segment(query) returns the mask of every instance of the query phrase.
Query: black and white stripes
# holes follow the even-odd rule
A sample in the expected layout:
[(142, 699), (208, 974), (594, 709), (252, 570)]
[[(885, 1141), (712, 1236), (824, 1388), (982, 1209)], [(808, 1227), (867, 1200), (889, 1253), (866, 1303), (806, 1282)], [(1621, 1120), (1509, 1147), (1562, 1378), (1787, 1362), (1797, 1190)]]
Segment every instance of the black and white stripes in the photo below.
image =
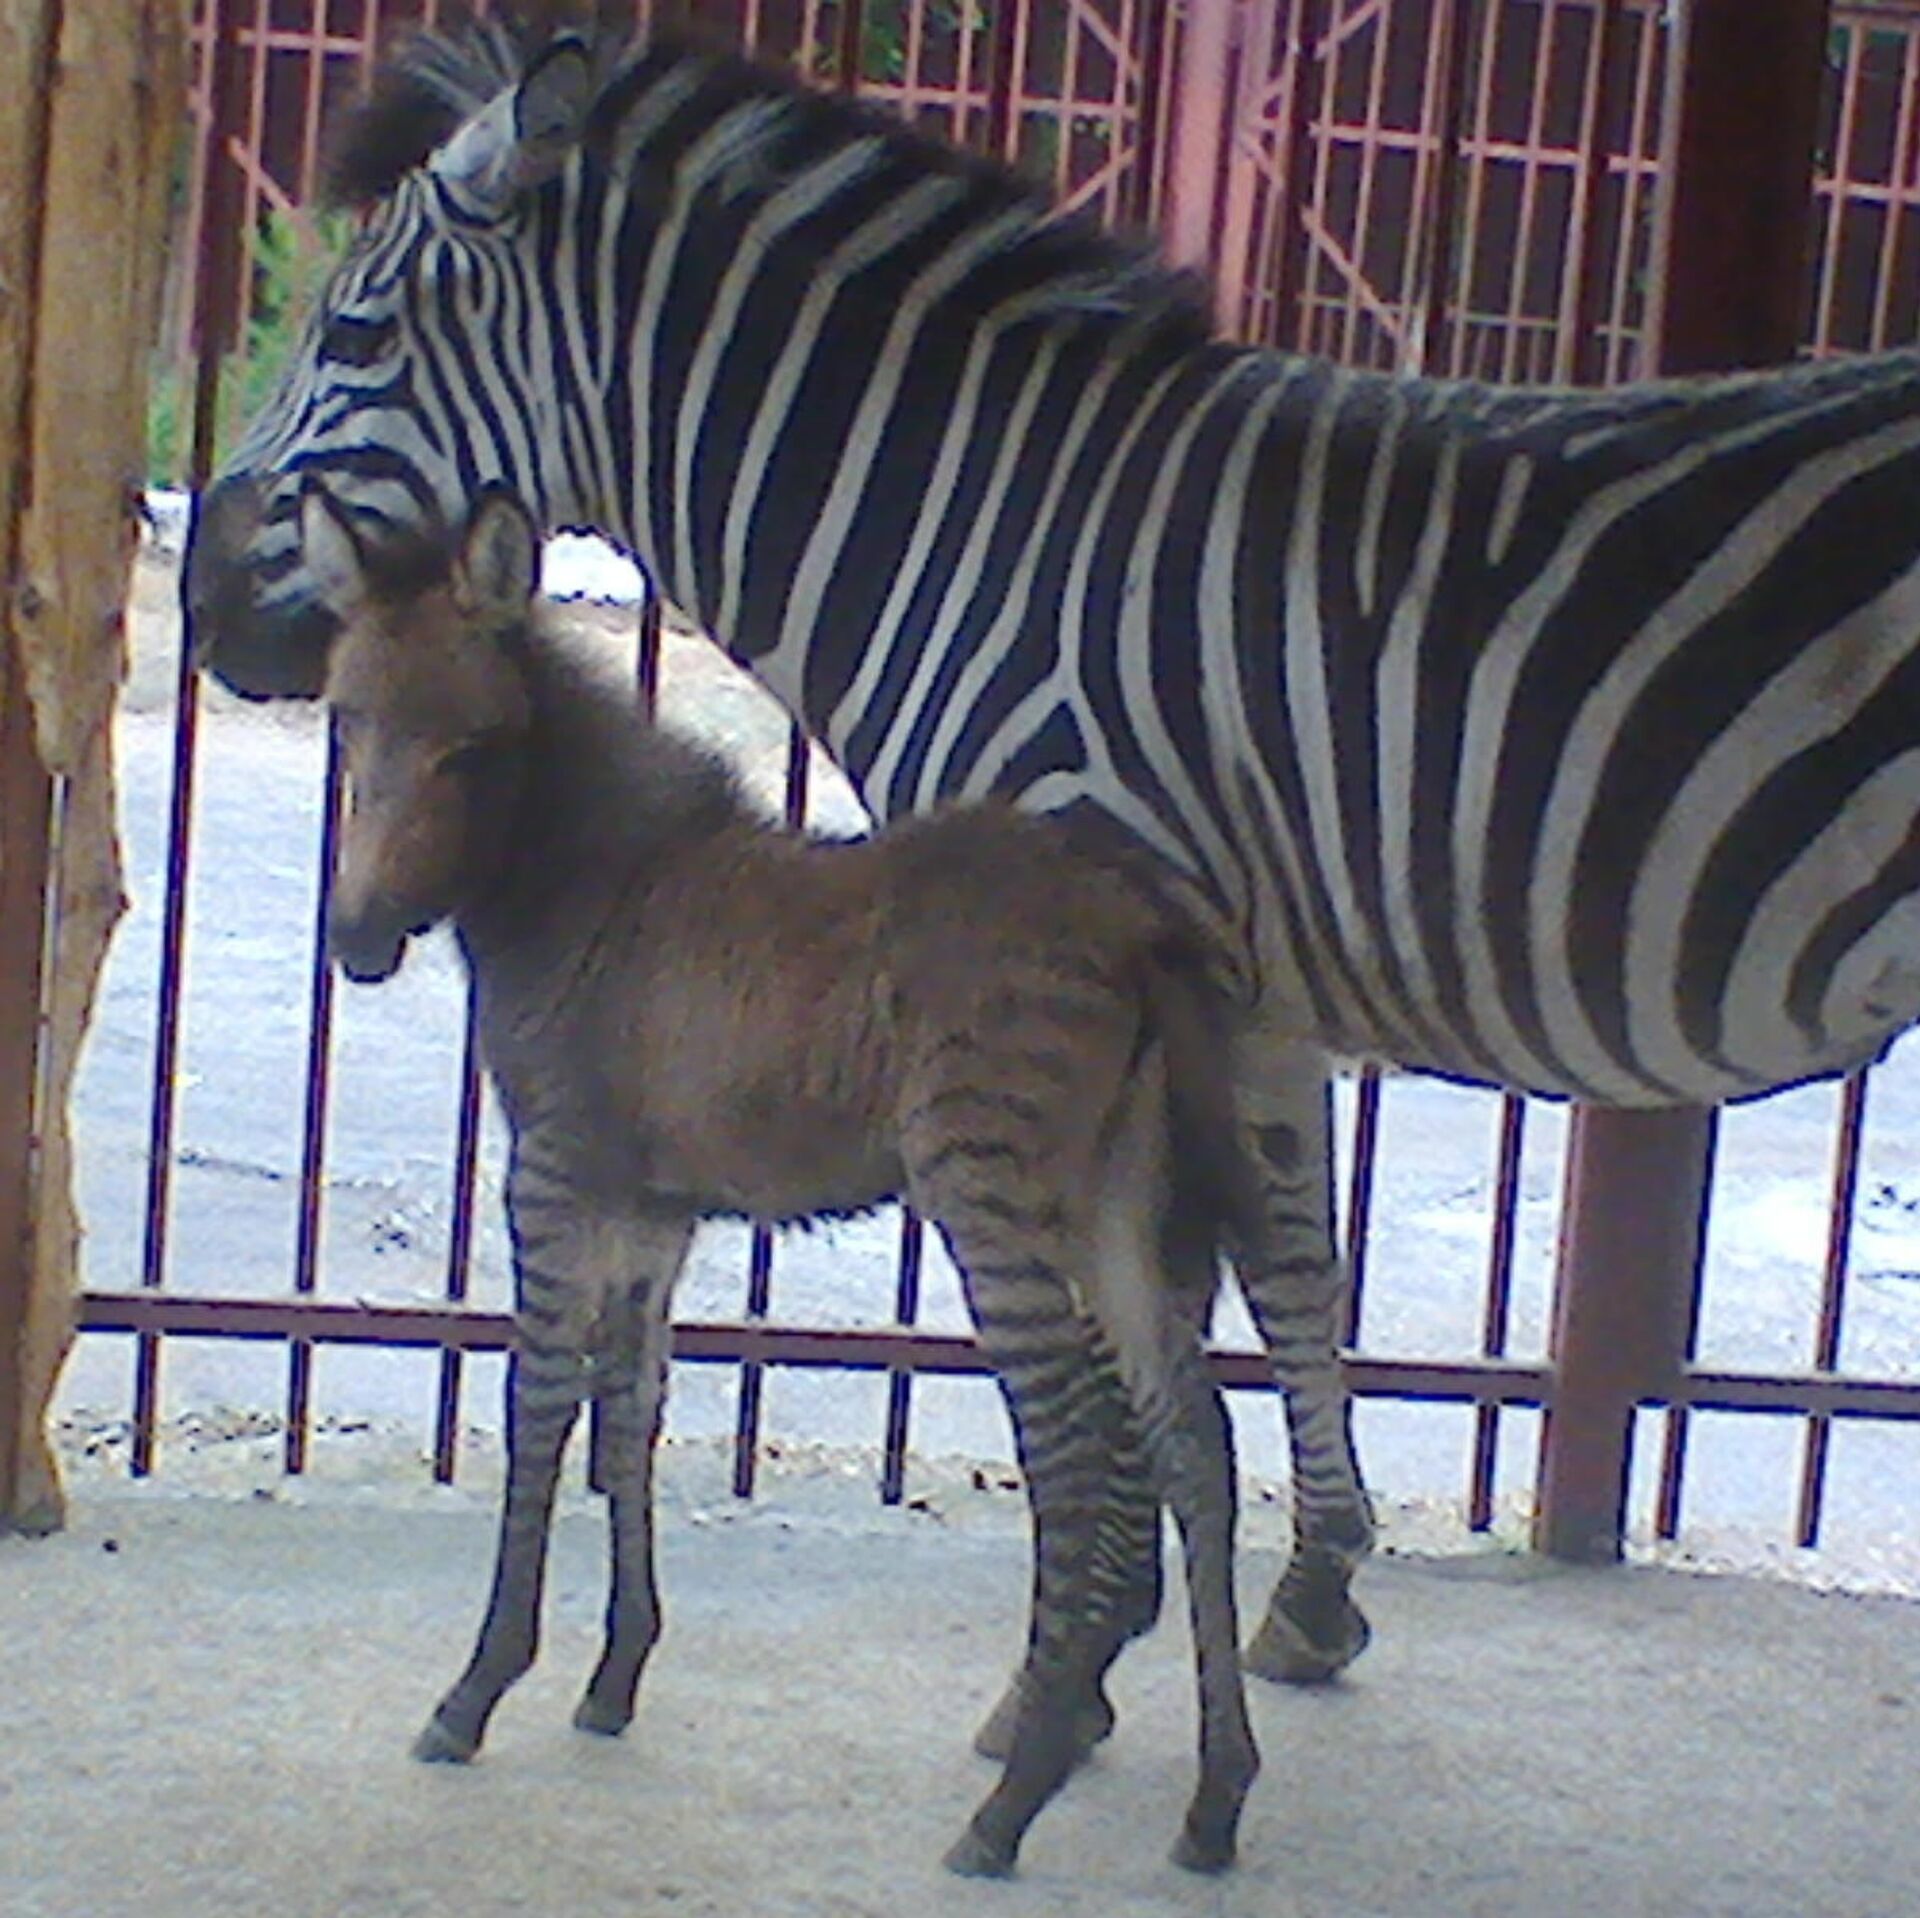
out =
[[(495, 26), (437, 37), (390, 67), (337, 170), (367, 218), (283, 384), (204, 503), (185, 589), (202, 657), (251, 691), (314, 690), (324, 629), (292, 535), (298, 480), (311, 470), (367, 521), (455, 520), (480, 483), (504, 478), (549, 519), (608, 531), (830, 744), (879, 818), (990, 791), (1115, 822), (1177, 869), (1232, 956), (1248, 1015), (1236, 1062), (1243, 1116), (1269, 1140), (1270, 1206), (1292, 1252), (1279, 1270), (1242, 1274), (1293, 1400), (1302, 1542), (1344, 1575), (1368, 1534), (1333, 1351), (1338, 1284), (1327, 1194), (1324, 1056), (1351, 1053), (1521, 1089), (1634, 1105), (1721, 1101), (1855, 1064), (1920, 1014), (1920, 355), (1894, 355), (1775, 374), (1594, 392), (1508, 391), (1374, 375), (1216, 341), (1191, 286), (1078, 220), (1058, 220), (1010, 177), (872, 113), (664, 35), (627, 52)], [(1346, 1614), (1319, 1670), (1352, 1654), (1364, 1630)]]

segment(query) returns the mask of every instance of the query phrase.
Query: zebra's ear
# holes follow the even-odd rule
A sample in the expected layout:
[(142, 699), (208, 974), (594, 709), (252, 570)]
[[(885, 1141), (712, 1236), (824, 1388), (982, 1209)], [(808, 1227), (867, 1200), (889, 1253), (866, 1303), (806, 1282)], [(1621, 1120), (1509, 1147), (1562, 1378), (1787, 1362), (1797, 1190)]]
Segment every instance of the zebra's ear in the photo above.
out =
[(489, 486), (480, 493), (469, 515), (454, 569), (455, 596), (468, 612), (518, 618), (526, 613), (538, 588), (541, 552), (540, 530), (517, 494), (502, 486)]
[(310, 480), (303, 488), (300, 505), (300, 526), (303, 563), (323, 603), (339, 618), (349, 617), (364, 599), (366, 588), (365, 560), (359, 538), (340, 507), (318, 483)]
[(564, 34), (554, 40), (517, 84), (501, 91), (442, 144), (428, 161), (429, 170), (459, 197), (461, 203), (483, 218), (498, 219), (510, 212), (522, 194), (558, 174), (582, 136), (593, 92), (591, 62), (583, 40)]

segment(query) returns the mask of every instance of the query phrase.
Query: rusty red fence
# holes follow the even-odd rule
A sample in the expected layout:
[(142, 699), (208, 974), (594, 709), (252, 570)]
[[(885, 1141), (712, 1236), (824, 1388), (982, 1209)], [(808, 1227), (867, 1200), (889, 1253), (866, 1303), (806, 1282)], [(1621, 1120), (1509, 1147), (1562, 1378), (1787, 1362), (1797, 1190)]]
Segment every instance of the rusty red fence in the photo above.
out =
[[(1230, 331), (1348, 361), (1494, 379), (1615, 380), (1645, 369), (1654, 261), (1654, 205), (1666, 120), (1671, 10), (1650, 0), (1154, 0), (731, 1), (671, 8), (692, 14), (828, 84), (853, 85), (946, 135), (1019, 159), (1068, 202), (1161, 230), (1176, 255), (1210, 266)], [(172, 1337), (263, 1339), (286, 1344), (285, 1462), (306, 1464), (316, 1346), (423, 1346), (439, 1353), (431, 1451), (437, 1477), (456, 1471), (466, 1354), (505, 1344), (506, 1319), (468, 1304), (481, 1124), (471, 1048), (460, 1072), (442, 1303), (366, 1306), (325, 1298), (321, 1229), (333, 1064), (331, 983), (314, 942), (296, 1236), (289, 1275), (271, 1295), (204, 1298), (169, 1287), (181, 988), (187, 963), (199, 693), (181, 672), (157, 980), (145, 1222), (137, 1284), (85, 1295), (84, 1328), (135, 1337), (132, 1469), (153, 1468), (161, 1351)], [(221, 353), (247, 338), (267, 214), (300, 218), (314, 190), (324, 112), (352, 92), (382, 31), (433, 9), (417, 0), (199, 0), (193, 147), (170, 351), (192, 393), (196, 480), (213, 453)], [(1826, 50), (1805, 343), (1820, 353), (1893, 343), (1920, 332), (1920, 5), (1837, 5)], [(1503, 1412), (1568, 1403), (1577, 1390), (1539, 1332), (1516, 1341), (1516, 1295), (1527, 1290), (1520, 1200), (1542, 1121), (1523, 1101), (1490, 1099), (1485, 1270), (1467, 1350), (1429, 1356), (1368, 1349), (1384, 1121), (1400, 1091), (1367, 1074), (1354, 1097), (1343, 1206), (1354, 1271), (1352, 1378), (1362, 1394), (1472, 1408), (1465, 1505), (1475, 1526), (1493, 1515)], [(1791, 1415), (1805, 1433), (1792, 1536), (1819, 1537), (1835, 1419), (1920, 1419), (1920, 1379), (1843, 1370), (1849, 1257), (1867, 1089), (1856, 1079), (1844, 1090), (1819, 1309), (1801, 1371), (1694, 1362), (1629, 1399), (1670, 1406), (1651, 1496), (1654, 1530), (1671, 1537), (1680, 1524), (1691, 1420), (1712, 1410)], [(742, 1316), (679, 1326), (676, 1355), (738, 1368), (735, 1487), (751, 1490), (766, 1367), (820, 1366), (887, 1374), (882, 1495), (901, 1496), (917, 1375), (979, 1369), (968, 1340), (914, 1328), (922, 1298), (921, 1235), (905, 1224), (889, 1325), (850, 1329), (774, 1322), (771, 1241), (753, 1240)], [(1704, 1266), (1676, 1275), (1692, 1359)], [(1229, 1385), (1265, 1384), (1257, 1357), (1236, 1349), (1218, 1361)], [(1560, 1222), (1562, 1269), (1594, 1224), (1571, 1211)], [(795, 745), (787, 802), (803, 811), (806, 757)], [(658, 671), (657, 624), (641, 645), (642, 673)]]

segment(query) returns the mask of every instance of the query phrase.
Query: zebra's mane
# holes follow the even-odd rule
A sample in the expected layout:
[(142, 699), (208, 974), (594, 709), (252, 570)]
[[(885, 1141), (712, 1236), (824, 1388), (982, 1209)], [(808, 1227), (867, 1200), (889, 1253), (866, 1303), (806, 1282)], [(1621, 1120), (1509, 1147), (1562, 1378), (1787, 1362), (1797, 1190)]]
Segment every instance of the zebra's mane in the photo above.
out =
[(1198, 345), (1214, 334), (1205, 280), (1165, 265), (1147, 244), (1109, 232), (1086, 212), (1057, 213), (1047, 193), (1009, 166), (939, 141), (875, 104), (820, 91), (792, 75), (723, 49), (696, 29), (678, 27), (637, 34), (621, 0), (522, 0), (484, 15), (443, 15), (441, 25), (412, 32), (380, 63), (367, 98), (346, 115), (331, 146), (322, 186), (331, 205), (362, 208), (383, 198), (471, 115), (526, 73), (557, 34), (575, 34), (588, 44), (595, 74), (594, 104), (618, 111), (622, 84), (641, 64), (656, 70), (683, 61), (698, 62), (700, 95), (717, 114), (752, 100), (771, 101), (785, 109), (762, 120), (733, 156), (728, 184), (778, 181), (783, 153), (867, 145), (904, 177), (942, 176), (962, 183), (969, 222), (1005, 222), (995, 255), (1025, 268), (1021, 275), (1040, 297), (1028, 309), (1105, 315)]

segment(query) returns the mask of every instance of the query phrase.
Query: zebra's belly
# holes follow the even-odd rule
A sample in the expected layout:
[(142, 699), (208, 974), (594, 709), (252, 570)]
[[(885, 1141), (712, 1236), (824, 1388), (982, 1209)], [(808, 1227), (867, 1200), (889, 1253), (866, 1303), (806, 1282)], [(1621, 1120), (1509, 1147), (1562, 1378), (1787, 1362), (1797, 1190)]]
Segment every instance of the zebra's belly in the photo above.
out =
[(1625, 963), (1599, 972), (1564, 965), (1557, 980), (1544, 966), (1489, 968), (1477, 983), (1463, 965), (1453, 994), (1415, 999), (1405, 991), (1406, 968), (1356, 967), (1352, 949), (1311, 984), (1290, 955), (1270, 951), (1263, 966), (1260, 1024), (1278, 1035), (1311, 1040), (1331, 1055), (1539, 1096), (1637, 1108), (1719, 1104), (1756, 1097), (1869, 1064), (1920, 1017), (1920, 895), (1905, 897), (1856, 925), (1834, 910), (1807, 915), (1797, 939), (1747, 937), (1715, 951), (1686, 953), (1682, 964), (1653, 968), (1629, 938)]

